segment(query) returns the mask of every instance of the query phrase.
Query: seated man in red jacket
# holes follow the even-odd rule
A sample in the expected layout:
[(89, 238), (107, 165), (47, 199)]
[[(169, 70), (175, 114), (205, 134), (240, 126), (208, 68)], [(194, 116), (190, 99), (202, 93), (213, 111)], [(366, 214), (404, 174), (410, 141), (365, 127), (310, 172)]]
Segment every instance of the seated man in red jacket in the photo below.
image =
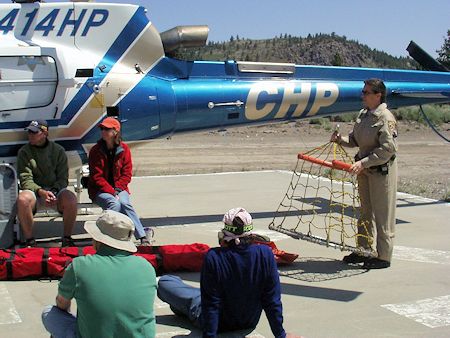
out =
[(274, 256), (269, 246), (251, 244), (249, 238), (250, 233), (253, 228), (251, 215), (244, 208), (235, 208), (227, 212), (223, 219), (225, 226), (219, 234), (220, 247), (210, 249), (205, 258), (201, 274), (200, 290), (187, 285), (177, 276), (166, 275), (161, 277), (158, 284), (158, 297), (169, 304), (172, 310), (177, 314), (187, 317), (193, 324), (202, 329), (204, 337), (215, 337), (218, 332), (240, 330), (247, 330), (252, 331), (258, 324), (263, 309), (266, 314), (274, 337), (286, 337), (286, 333), (283, 327), (283, 319), (279, 276)]

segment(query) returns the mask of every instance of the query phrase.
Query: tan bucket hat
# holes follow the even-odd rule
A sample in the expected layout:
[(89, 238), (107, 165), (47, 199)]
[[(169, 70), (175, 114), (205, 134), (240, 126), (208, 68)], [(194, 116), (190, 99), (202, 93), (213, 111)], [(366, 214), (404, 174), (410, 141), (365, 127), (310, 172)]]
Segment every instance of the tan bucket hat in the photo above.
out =
[(111, 210), (105, 210), (96, 221), (86, 221), (83, 228), (97, 241), (105, 244), (114, 248), (130, 252), (136, 252), (137, 248), (133, 242), (133, 236), (135, 228), (133, 221), (127, 216), (121, 213)]

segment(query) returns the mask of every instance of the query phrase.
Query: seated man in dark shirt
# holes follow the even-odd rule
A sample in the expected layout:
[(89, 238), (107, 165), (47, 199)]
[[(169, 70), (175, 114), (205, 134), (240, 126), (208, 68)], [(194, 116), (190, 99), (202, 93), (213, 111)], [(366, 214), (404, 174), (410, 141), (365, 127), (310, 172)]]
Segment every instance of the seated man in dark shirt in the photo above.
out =
[(275, 259), (270, 248), (263, 245), (251, 244), (248, 237), (253, 228), (251, 215), (244, 208), (235, 208), (227, 212), (223, 219), (225, 226), (219, 234), (220, 247), (210, 249), (205, 258), (201, 274), (200, 289), (188, 286), (177, 276), (165, 275), (160, 278), (158, 286), (158, 297), (169, 304), (172, 310), (177, 314), (185, 316), (195, 325), (203, 330), (203, 337), (215, 337), (218, 332), (248, 329), (254, 329), (258, 323), (264, 309), (274, 337), (286, 337), (286, 333), (283, 327), (282, 307), (279, 276)]
[(34, 223), (33, 216), (38, 206), (43, 206), (52, 208), (62, 213), (64, 226), (62, 241), (62, 246), (75, 246), (71, 237), (77, 214), (77, 200), (75, 194), (67, 189), (68, 183), (68, 160), (64, 147), (48, 139), (48, 123), (44, 120), (32, 121), (25, 129), (28, 133), (29, 142), (20, 148), (17, 158), (17, 167), (21, 190), (17, 199), (17, 212), (20, 225), (22, 229), (25, 241), (25, 246), (30, 247), (36, 246), (36, 242), (33, 236), (33, 227)]

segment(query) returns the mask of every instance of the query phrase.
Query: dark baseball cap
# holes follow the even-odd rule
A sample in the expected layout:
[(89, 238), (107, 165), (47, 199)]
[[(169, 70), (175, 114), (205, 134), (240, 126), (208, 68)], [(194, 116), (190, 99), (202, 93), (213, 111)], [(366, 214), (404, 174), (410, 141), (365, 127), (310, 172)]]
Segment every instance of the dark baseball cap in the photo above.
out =
[(48, 125), (47, 121), (43, 120), (34, 120), (30, 122), (30, 123), (25, 129), (25, 130), (30, 131), (36, 133), (40, 131), (47, 131), (48, 129)]

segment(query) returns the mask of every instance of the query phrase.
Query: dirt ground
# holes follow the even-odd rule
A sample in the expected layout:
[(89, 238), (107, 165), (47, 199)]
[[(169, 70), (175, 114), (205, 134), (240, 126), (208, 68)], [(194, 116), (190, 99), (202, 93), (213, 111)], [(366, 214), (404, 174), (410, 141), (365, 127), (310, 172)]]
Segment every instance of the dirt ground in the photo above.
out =
[[(201, 132), (186, 134), (176, 134), (168, 139), (155, 140), (133, 147), (134, 176), (150, 175), (186, 174), (277, 169), (278, 170), (293, 170), (297, 162), (297, 153), (304, 152), (328, 142), (331, 131), (322, 126), (309, 124), (308, 121), (301, 121), (260, 126), (238, 127), (220, 131)], [(399, 151), (398, 155), (399, 173), (399, 191), (440, 200), (450, 200), (450, 145), (435, 134), (430, 127), (408, 122), (399, 123)], [(352, 123), (339, 123), (343, 135), (351, 129)], [(440, 127), (448, 138), (450, 125)], [(350, 149), (349, 153), (354, 155), (354, 150)]]

